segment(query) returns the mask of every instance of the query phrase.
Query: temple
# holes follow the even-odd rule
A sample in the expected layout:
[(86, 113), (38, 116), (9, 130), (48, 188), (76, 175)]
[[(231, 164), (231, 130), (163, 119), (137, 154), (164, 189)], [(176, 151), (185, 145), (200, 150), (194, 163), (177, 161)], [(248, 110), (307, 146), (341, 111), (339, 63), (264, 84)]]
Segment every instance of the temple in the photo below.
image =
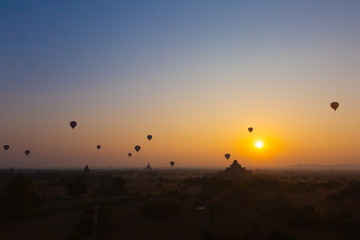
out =
[(238, 176), (251, 174), (251, 171), (247, 170), (246, 169), (246, 168), (241, 166), (237, 161), (238, 160), (234, 160), (232, 164), (222, 172), (222, 174), (234, 176)]
[(149, 161), (145, 169), (146, 170), (152, 170), (151, 165), (150, 167)]
[(89, 174), (90, 172), (88, 165), (86, 165), (83, 171), (84, 174)]

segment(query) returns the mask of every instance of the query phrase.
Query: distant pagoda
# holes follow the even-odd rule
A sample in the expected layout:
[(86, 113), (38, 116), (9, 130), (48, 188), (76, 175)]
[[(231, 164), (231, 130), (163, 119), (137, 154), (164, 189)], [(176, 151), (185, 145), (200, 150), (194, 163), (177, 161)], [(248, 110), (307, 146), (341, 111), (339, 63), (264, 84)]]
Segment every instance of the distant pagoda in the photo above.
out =
[(149, 161), (145, 169), (146, 170), (152, 170), (151, 165), (150, 167)]
[(89, 174), (90, 172), (88, 165), (86, 165), (83, 171), (84, 174)]
[(237, 161), (238, 160), (234, 160), (232, 164), (222, 172), (222, 174), (227, 175), (238, 176), (251, 174), (251, 171), (247, 170), (246, 169), (246, 168), (241, 166)]

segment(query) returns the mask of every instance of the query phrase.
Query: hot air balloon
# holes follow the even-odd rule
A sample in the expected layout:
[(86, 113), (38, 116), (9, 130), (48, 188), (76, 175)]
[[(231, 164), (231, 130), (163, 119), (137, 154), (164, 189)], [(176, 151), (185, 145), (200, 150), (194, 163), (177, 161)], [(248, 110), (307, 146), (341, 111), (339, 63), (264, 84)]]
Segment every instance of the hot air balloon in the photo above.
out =
[(30, 150), (25, 150), (25, 154), (27, 157), (30, 153)]
[(97, 149), (100, 150), (101, 146), (102, 145), (97, 145)]
[(225, 157), (227, 160), (229, 159), (231, 155), (228, 153), (227, 154), (226, 152)]
[(128, 153), (128, 156), (131, 157), (132, 155), (132, 153)]
[(152, 139), (152, 135), (148, 135), (147, 138), (149, 141)]
[(10, 147), (9, 145), (4, 145), (3, 147), (6, 152)]
[(339, 103), (337, 102), (332, 102), (330, 105), (333, 110), (334, 108), (335, 112), (339, 106)]
[(254, 130), (253, 129), (252, 127), (249, 127), (248, 130), (250, 133)]
[(170, 165), (173, 167), (175, 163), (174, 161), (170, 161)]
[(71, 128), (73, 129), (77, 126), (77, 122), (75, 121), (71, 121), (70, 124)]
[(135, 148), (136, 152), (140, 152), (138, 151), (142, 148), (138, 145), (136, 145)]

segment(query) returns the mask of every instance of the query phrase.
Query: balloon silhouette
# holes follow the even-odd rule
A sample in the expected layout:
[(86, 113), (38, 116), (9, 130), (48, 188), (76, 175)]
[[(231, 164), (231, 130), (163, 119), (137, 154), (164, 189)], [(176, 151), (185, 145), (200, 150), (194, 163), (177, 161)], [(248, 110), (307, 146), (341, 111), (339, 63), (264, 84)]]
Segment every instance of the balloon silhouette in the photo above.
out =
[(248, 130), (250, 133), (254, 130), (253, 129), (252, 127), (249, 127)]
[(227, 160), (229, 159), (231, 155), (228, 153), (227, 154), (226, 152), (225, 157)]
[(332, 102), (330, 105), (333, 110), (334, 108), (335, 112), (339, 106), (339, 103), (337, 102)]
[(128, 156), (131, 157), (132, 155), (132, 153), (128, 153)]
[(101, 146), (102, 145), (97, 145), (97, 149), (100, 150)]
[(135, 148), (136, 152), (140, 152), (138, 151), (142, 148), (138, 145), (136, 145)]
[(148, 135), (147, 138), (149, 141), (152, 139), (152, 135)]
[(4, 145), (3, 147), (6, 152), (10, 147), (9, 145)]
[(71, 121), (70, 124), (71, 128), (73, 129), (77, 126), (77, 122), (75, 121)]
[(170, 165), (173, 167), (175, 163), (174, 161), (170, 161)]
[(25, 150), (25, 154), (27, 157), (30, 153), (30, 150)]

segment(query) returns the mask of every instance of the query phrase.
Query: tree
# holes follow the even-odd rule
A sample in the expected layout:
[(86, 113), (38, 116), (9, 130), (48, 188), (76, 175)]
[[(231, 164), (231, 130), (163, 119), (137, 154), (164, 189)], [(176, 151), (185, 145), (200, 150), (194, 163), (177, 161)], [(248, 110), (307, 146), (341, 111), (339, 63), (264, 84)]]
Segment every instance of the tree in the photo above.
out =
[(73, 196), (77, 196), (81, 195), (86, 194), (87, 190), (88, 184), (82, 177), (79, 177), (67, 185), (68, 196), (69, 195)]
[(122, 177), (118, 176), (120, 177), (116, 177), (112, 180), (112, 184), (111, 184), (113, 192), (115, 193), (113, 194), (120, 194), (124, 192), (125, 190), (125, 181)]
[(35, 211), (35, 208), (40, 205), (41, 201), (36, 192), (33, 182), (30, 177), (24, 174), (22, 174), (15, 177), (8, 183), (2, 188), (2, 195), (1, 197), (3, 204), (5, 215), (9, 218), (16, 220), (32, 215)]

